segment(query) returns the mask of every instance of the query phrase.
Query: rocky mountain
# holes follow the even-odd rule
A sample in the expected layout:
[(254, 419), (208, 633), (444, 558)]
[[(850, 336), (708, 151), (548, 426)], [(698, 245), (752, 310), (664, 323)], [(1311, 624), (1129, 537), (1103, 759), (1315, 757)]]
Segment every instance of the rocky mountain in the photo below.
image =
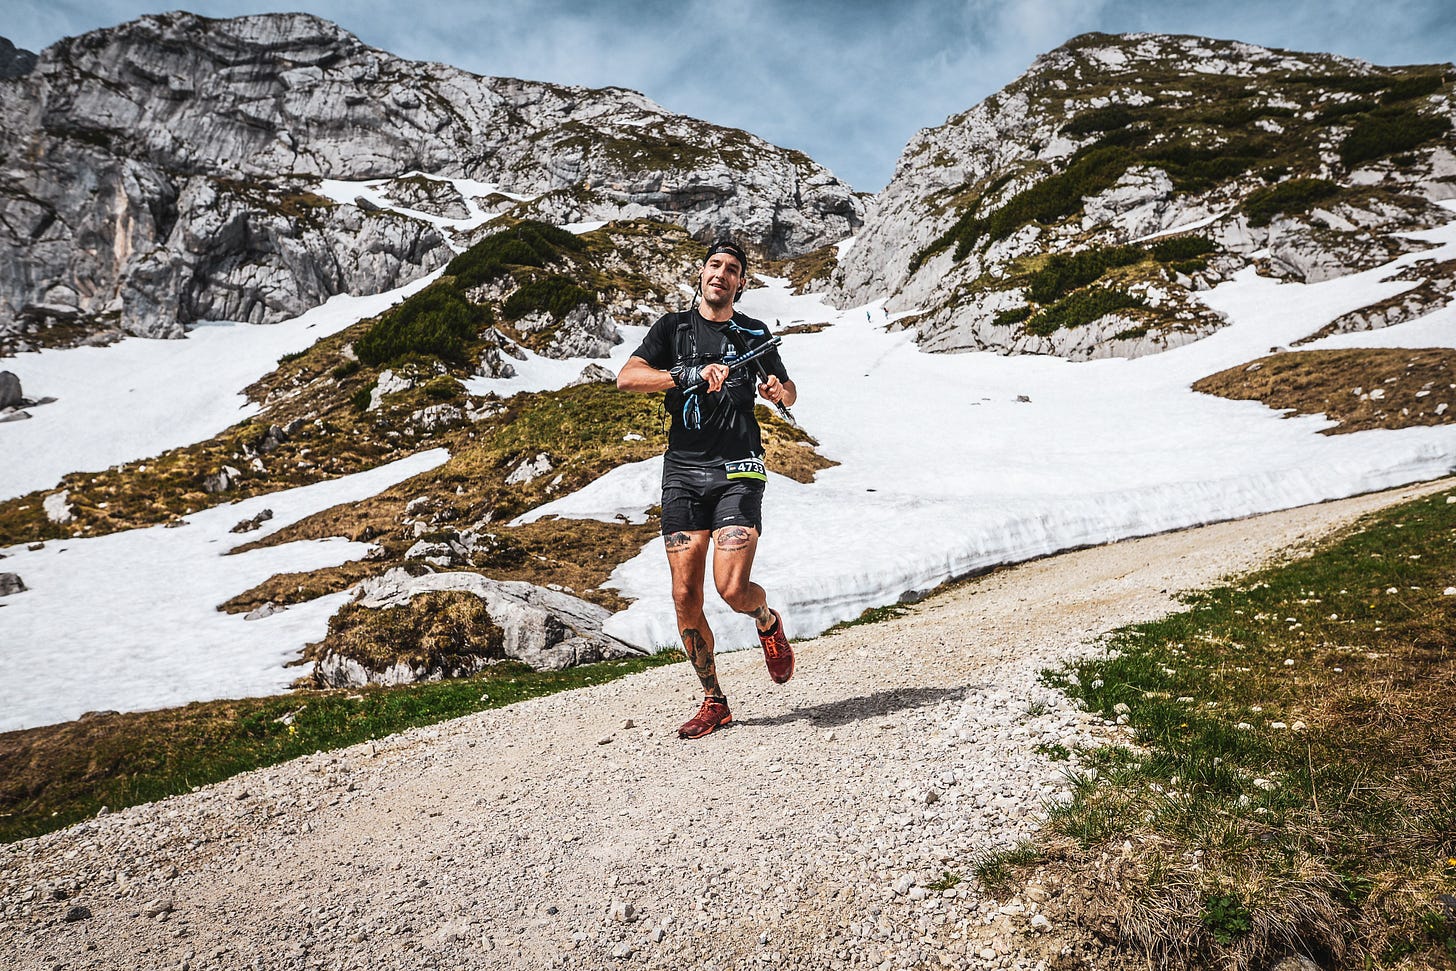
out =
[(0, 37), (0, 79), (5, 79), (24, 76), (33, 69), (37, 58), (33, 52), (17, 48), (7, 39)]
[[(1197, 37), (1088, 34), (1039, 58), (1024, 75), (979, 105), (911, 139), (887, 188), (874, 199), (863, 230), (833, 276), (840, 299), (856, 302), (890, 294), (889, 309), (921, 311), (912, 324), (926, 349), (1046, 353), (1077, 359), (1148, 354), (1195, 340), (1222, 326), (1222, 320), (1189, 296), (1249, 265), (1276, 276), (1313, 282), (1378, 265), (1422, 244), (1392, 234), (1438, 225), (1450, 217), (1433, 203), (1456, 196), (1456, 143), (1451, 65), (1388, 68), (1330, 55), (1295, 53)], [(1447, 301), (1454, 285), (1449, 268), (1432, 268), (1422, 313)], [(1348, 322), (1354, 328), (1397, 322), (1409, 308), (1381, 307)]]
[(178, 336), (195, 319), (271, 322), (295, 315), (336, 293), (378, 292), (437, 268), (454, 254), (446, 233), (427, 222), (333, 201), (315, 192), (321, 179), (387, 180), (419, 172), (491, 183), (504, 194), (483, 199), (482, 206), (555, 222), (649, 218), (680, 224), (700, 240), (731, 229), (767, 256), (792, 256), (843, 238), (859, 226), (863, 202), (845, 185), (801, 153), (780, 149), (751, 135), (671, 114), (636, 92), (483, 77), (440, 64), (409, 62), (368, 46), (334, 24), (303, 14), (258, 15), (222, 21), (174, 12), (59, 41), (32, 60), (8, 45), (0, 56), (0, 249), (26, 258), (0, 261), (0, 339), (59, 327), (68, 334), (113, 330), (148, 336)]

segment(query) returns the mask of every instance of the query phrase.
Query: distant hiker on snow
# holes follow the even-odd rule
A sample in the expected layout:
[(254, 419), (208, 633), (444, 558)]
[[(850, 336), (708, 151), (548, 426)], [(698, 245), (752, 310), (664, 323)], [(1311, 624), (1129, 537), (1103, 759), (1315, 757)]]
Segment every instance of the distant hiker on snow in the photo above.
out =
[(699, 712), (678, 730), (681, 738), (697, 738), (731, 722), (731, 714), (716, 673), (713, 635), (703, 611), (705, 570), (710, 537), (713, 545), (713, 577), (718, 593), (729, 607), (754, 619), (771, 679), (785, 684), (794, 673), (794, 656), (778, 612), (768, 607), (765, 591), (749, 578), (762, 526), (761, 504), (766, 484), (760, 429), (754, 414), (754, 378), (758, 378), (757, 393), (776, 405), (792, 406), (798, 394), (776, 350), (770, 348), (752, 367), (733, 367), (735, 360), (773, 339), (765, 324), (733, 310), (746, 284), (748, 259), (740, 245), (724, 239), (710, 247), (699, 275), (698, 296), (690, 310), (665, 314), (653, 326), (617, 376), (618, 388), (639, 393), (665, 392), (671, 423), (663, 470), (661, 527), (672, 578), (674, 604), (682, 643), (706, 694)]

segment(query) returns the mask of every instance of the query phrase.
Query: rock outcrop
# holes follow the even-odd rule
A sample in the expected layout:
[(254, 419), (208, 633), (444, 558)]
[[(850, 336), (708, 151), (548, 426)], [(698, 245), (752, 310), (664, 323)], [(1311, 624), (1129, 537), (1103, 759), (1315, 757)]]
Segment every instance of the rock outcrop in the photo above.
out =
[[(0, 182), (0, 280), (0, 337), (21, 333), (64, 315), (91, 328), (113, 327), (148, 336), (173, 336), (200, 318), (277, 321), (337, 293), (387, 290), (439, 266), (451, 253), (435, 227), (325, 200), (308, 191), (322, 179), (393, 179), (385, 193), (402, 204), (451, 218), (463, 212), (465, 203), (449, 184), (402, 177), (411, 171), (490, 182), (516, 197), (528, 196), (564, 220), (605, 220), (631, 214), (680, 223), (700, 239), (731, 229), (767, 253), (803, 252), (853, 233), (862, 218), (861, 198), (808, 158), (744, 133), (670, 114), (638, 93), (482, 77), (443, 65), (406, 61), (369, 47), (334, 24), (305, 14), (261, 15), (219, 20), (172, 12), (57, 42), (32, 62), (12, 48), (0, 49), (0, 140), (6, 147)], [(502, 210), (513, 198), (485, 201)]]
[[(890, 294), (888, 311), (917, 311), (913, 325), (927, 348), (1089, 356), (1145, 354), (1176, 346), (1222, 326), (1220, 318), (1176, 294), (1154, 306), (1139, 293), (1202, 290), (1252, 262), (1264, 273), (1311, 283), (1378, 265), (1424, 244), (1389, 235), (1442, 224), (1451, 216), (1432, 202), (1456, 195), (1452, 66), (1385, 68), (1331, 55), (1302, 54), (1193, 37), (1088, 34), (1038, 58), (1026, 74), (980, 104), (909, 141), (890, 184), (873, 201), (862, 232), (840, 260), (833, 282), (839, 300), (857, 304)], [(1087, 254), (1077, 272), (1052, 282), (1039, 270), (1050, 254)], [(1139, 260), (1109, 249), (1131, 244), (1146, 250)], [(1107, 267), (1077, 275), (1107, 256)]]
[(38, 56), (33, 52), (15, 47), (13, 43), (4, 37), (0, 37), (0, 80), (25, 76), (34, 68)]
[[(461, 591), (478, 597), (503, 636), (501, 648), (504, 657), (520, 661), (538, 670), (558, 670), (575, 665), (638, 653), (602, 633), (601, 625), (610, 614), (609, 610), (568, 594), (519, 581), (497, 581), (472, 572), (446, 572), (413, 577), (398, 567), (358, 585), (355, 605), (373, 610), (402, 606), (421, 594), (444, 591)], [(340, 686), (369, 683), (399, 683), (468, 672), (435, 672), (397, 665), (382, 671), (369, 670), (357, 660), (328, 652), (316, 662), (316, 678), (329, 685)], [(479, 658), (477, 665), (490, 663), (490, 658)]]

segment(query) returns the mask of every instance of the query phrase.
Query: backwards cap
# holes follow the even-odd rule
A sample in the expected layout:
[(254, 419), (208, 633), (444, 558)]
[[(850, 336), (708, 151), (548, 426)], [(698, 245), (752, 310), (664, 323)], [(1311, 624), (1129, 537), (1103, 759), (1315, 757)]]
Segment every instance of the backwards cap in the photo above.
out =
[(745, 276), (748, 270), (748, 258), (743, 249), (735, 242), (730, 239), (721, 239), (710, 246), (704, 258), (704, 264), (715, 254), (724, 253), (734, 256), (739, 262)]

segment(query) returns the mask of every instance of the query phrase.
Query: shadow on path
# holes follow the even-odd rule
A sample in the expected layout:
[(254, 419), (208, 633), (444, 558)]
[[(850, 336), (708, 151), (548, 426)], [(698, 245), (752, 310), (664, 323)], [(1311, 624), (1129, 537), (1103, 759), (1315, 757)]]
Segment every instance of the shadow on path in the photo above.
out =
[(841, 726), (865, 719), (883, 716), (907, 710), (932, 706), (953, 698), (963, 697), (971, 685), (949, 688), (900, 688), (883, 690), (867, 695), (828, 702), (808, 707), (801, 707), (772, 717), (735, 719), (736, 724), (768, 726), (782, 725), (797, 721), (806, 721), (815, 727), (826, 728)]

